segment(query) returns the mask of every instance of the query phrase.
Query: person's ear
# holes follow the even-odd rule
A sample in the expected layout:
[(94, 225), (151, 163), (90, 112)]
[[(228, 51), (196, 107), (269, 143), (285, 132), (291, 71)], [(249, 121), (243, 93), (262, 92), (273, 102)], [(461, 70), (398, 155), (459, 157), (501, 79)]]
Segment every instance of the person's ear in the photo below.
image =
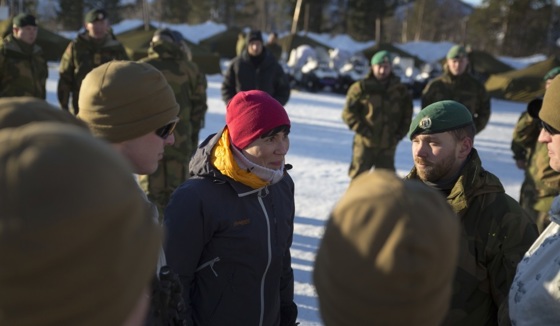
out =
[(458, 152), (460, 160), (461, 159), (465, 159), (470, 153), (473, 147), (473, 139), (469, 137), (465, 137), (460, 141), (459, 154)]

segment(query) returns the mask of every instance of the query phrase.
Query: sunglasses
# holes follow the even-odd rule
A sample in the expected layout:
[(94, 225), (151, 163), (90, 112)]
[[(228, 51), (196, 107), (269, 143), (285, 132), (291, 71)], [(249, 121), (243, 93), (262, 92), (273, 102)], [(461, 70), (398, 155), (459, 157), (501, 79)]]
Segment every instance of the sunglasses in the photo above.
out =
[(560, 131), (556, 129), (548, 124), (541, 120), (541, 124), (544, 129), (551, 135), (555, 135), (560, 134)]
[(179, 117), (178, 119), (177, 117), (164, 126), (160, 128), (156, 129), (155, 134), (161, 138), (165, 140), (166, 139), (172, 134), (175, 129), (176, 126), (179, 121)]

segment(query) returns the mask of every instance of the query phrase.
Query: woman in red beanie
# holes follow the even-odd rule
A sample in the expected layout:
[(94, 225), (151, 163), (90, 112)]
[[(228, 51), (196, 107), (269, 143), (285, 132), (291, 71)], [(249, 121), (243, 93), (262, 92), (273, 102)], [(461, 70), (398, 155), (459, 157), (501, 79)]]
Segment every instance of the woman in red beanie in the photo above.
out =
[(226, 125), (222, 131), (208, 137), (199, 147), (190, 163), (191, 178), (175, 191), (165, 212), (166, 240), (165, 249), (168, 265), (180, 274), (190, 325), (296, 325), (297, 307), (293, 301), (294, 282), (290, 251), (293, 234), (294, 206), (294, 182), (286, 172), (291, 166), (283, 164), (289, 147), (290, 119), (280, 103), (264, 92), (255, 90), (236, 94), (227, 106)]

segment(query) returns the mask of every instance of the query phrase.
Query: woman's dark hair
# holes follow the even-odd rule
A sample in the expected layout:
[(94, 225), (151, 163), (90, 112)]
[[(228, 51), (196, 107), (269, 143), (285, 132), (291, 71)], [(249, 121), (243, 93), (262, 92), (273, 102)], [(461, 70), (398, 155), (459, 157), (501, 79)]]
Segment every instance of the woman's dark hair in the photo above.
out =
[(284, 132), (286, 135), (289, 134), (290, 130), (290, 126), (288, 125), (282, 125), (277, 127), (276, 127), (267, 132), (260, 136), (260, 138), (265, 138), (276, 135), (277, 134), (281, 132)]

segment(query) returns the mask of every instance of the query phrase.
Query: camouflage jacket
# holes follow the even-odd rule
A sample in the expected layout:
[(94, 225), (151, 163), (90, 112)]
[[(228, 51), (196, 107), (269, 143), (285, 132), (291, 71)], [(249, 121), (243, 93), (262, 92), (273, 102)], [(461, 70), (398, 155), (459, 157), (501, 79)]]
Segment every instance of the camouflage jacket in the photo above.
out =
[(153, 66), (162, 72), (174, 92), (176, 100), (180, 108), (179, 116), (181, 123), (177, 125), (175, 132), (175, 142), (173, 146), (167, 146), (165, 150), (167, 157), (188, 162), (191, 153), (193, 149), (191, 143), (191, 136), (194, 128), (197, 132), (202, 127), (204, 116), (207, 110), (206, 97), (206, 91), (207, 83), (205, 75), (201, 73), (196, 64), (188, 60), (186, 53), (182, 51), (179, 47), (171, 43), (163, 41), (155, 42), (149, 49), (147, 57), (138, 61), (145, 62)]
[(59, 78), (57, 93), (59, 102), (62, 108), (68, 110), (70, 96), (72, 96), (72, 104), (75, 111), (78, 107), (78, 99), (80, 87), (83, 80), (90, 71), (104, 63), (114, 60), (129, 60), (122, 43), (114, 39), (112, 35), (108, 35), (100, 42), (91, 39), (86, 32), (77, 36), (76, 39), (69, 43), (61, 59), (59, 68), (60, 80)]
[(514, 159), (518, 160), (521, 159), (525, 160), (527, 165), (526, 172), (529, 176), (534, 181), (537, 192), (536, 202), (533, 208), (538, 211), (544, 212), (548, 212), (554, 197), (560, 194), (560, 174), (552, 169), (549, 164), (548, 150), (546, 145), (537, 141), (540, 131), (540, 127), (539, 120), (533, 118), (525, 111), (520, 117), (514, 129), (511, 147), (514, 154)]
[(454, 100), (461, 103), (467, 107), (473, 115), (477, 134), (485, 128), (490, 118), (491, 110), (490, 98), (483, 84), (466, 72), (459, 76), (454, 76), (450, 74), (446, 66), (445, 71), (443, 75), (429, 82), (423, 91), (421, 99), (421, 104), (423, 108), (435, 102), (443, 100)]
[(25, 44), (15, 39), (12, 35), (8, 35), (0, 46), (0, 97), (10, 97), (29, 96), (46, 99), (46, 81), (48, 77), (48, 70), (47, 63), (43, 56), (42, 48), (35, 44), (31, 45)]
[(342, 118), (349, 128), (355, 132), (357, 137), (362, 137), (365, 144), (371, 147), (388, 148), (395, 147), (400, 140), (406, 135), (411, 123), (413, 108), (412, 98), (405, 85), (401, 84), (399, 78), (391, 74), (386, 83), (379, 82), (371, 72), (366, 78), (351, 85), (347, 93), (345, 106), (342, 113)]
[[(472, 326), (497, 325), (499, 307), (504, 303), (499, 315), (507, 317), (507, 296), (515, 274), (517, 265), (527, 250), (538, 236), (537, 228), (530, 218), (514, 199), (507, 195), (499, 179), (491, 173), (484, 170), (477, 152), (473, 147), (471, 154), (449, 194), (446, 199), (461, 220), (461, 240), (458, 265), (453, 286), (451, 306), (443, 325), (457, 325)], [(406, 178), (418, 179), (417, 171), (414, 167)]]

